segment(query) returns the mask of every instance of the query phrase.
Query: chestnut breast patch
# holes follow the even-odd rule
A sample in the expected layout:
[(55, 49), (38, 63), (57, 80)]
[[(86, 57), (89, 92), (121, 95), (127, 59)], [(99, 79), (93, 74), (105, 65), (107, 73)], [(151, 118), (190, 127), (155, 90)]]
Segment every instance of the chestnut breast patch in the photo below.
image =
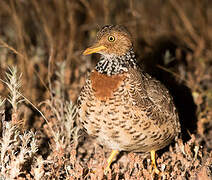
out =
[(90, 76), (92, 88), (94, 90), (95, 96), (97, 99), (101, 100), (105, 100), (109, 98), (113, 95), (113, 91), (114, 93), (119, 87), (126, 77), (126, 74), (121, 74), (108, 76), (104, 74), (102, 74), (96, 71), (93, 71)]

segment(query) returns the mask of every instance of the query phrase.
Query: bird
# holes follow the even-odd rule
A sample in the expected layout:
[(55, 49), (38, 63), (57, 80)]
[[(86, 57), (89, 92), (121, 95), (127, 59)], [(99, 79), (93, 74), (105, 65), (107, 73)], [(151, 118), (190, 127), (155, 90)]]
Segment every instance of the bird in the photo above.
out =
[(110, 166), (116, 156), (120, 151), (145, 153), (150, 152), (154, 172), (158, 174), (161, 173), (156, 164), (156, 151), (161, 149), (170, 144), (173, 139), (177, 138), (180, 132), (180, 126), (178, 113), (174, 103), (173, 98), (166, 87), (160, 82), (145, 72), (144, 68), (137, 63), (136, 56), (133, 47), (133, 40), (131, 35), (125, 26), (119, 25), (106, 25), (101, 28), (97, 34), (96, 42), (84, 51), (82, 55), (89, 55), (95, 53), (100, 54), (100, 58), (95, 67), (88, 75), (82, 88), (77, 101), (78, 113), (78, 121), (88, 135), (96, 139), (98, 143), (112, 150), (111, 154), (107, 161), (106, 173), (110, 170)]

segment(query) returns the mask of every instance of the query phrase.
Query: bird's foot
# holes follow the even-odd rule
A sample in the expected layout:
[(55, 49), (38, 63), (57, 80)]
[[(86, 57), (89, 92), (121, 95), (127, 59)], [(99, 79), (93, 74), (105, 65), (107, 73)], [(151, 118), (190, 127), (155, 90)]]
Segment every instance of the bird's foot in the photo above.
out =
[(156, 160), (156, 154), (154, 150), (152, 150), (151, 153), (151, 159), (152, 163), (151, 164), (153, 169), (153, 173), (156, 173), (158, 175), (161, 173), (159, 169), (157, 167), (156, 162), (155, 158)]
[(108, 164), (106, 168), (104, 170), (104, 175), (107, 175), (109, 173), (110, 169), (110, 165)]
[(151, 173), (154, 173), (158, 175), (161, 175), (161, 171), (158, 169), (156, 165), (152, 163), (151, 166), (152, 166), (151, 171)]
[(107, 166), (104, 171), (105, 176), (110, 170), (110, 166), (113, 161), (114, 157), (120, 152), (117, 150), (112, 150), (110, 157), (107, 159)]

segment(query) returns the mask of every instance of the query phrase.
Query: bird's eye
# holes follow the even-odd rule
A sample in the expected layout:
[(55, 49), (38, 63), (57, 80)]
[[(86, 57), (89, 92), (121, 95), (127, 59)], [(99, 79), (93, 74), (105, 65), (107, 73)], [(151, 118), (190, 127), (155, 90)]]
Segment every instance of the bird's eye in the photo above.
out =
[(108, 37), (108, 39), (110, 42), (114, 42), (115, 41), (115, 37), (111, 35)]

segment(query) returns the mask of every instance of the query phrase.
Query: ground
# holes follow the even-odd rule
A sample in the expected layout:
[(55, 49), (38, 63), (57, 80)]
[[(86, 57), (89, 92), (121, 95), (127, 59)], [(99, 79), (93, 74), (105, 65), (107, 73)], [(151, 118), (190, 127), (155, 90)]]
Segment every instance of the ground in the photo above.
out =
[[(7, 179), (199, 179), (208, 180), (212, 178), (212, 59), (212, 1), (202, 0), (190, 0), (186, 1), (180, 0), (165, 1), (133, 0), (114, 1), (106, 0), (102, 1), (94, 0), (45, 0), (0, 0), (0, 97), (0, 115), (1, 120), (0, 131), (1, 135), (0, 142), (0, 179)], [(132, 34), (135, 51), (140, 65), (144, 67), (148, 73), (159, 80), (168, 88), (172, 95), (179, 113), (182, 129), (181, 137), (169, 146), (157, 152), (157, 164), (162, 174), (158, 175), (152, 173), (150, 154), (132, 153), (122, 152), (113, 163), (110, 172), (105, 176), (103, 172), (110, 150), (97, 144), (94, 139), (85, 134), (76, 124), (76, 100), (83, 85), (88, 72), (93, 69), (98, 59), (98, 55), (82, 57), (82, 52), (95, 41), (96, 32), (105, 24), (121, 24), (126, 26)]]

